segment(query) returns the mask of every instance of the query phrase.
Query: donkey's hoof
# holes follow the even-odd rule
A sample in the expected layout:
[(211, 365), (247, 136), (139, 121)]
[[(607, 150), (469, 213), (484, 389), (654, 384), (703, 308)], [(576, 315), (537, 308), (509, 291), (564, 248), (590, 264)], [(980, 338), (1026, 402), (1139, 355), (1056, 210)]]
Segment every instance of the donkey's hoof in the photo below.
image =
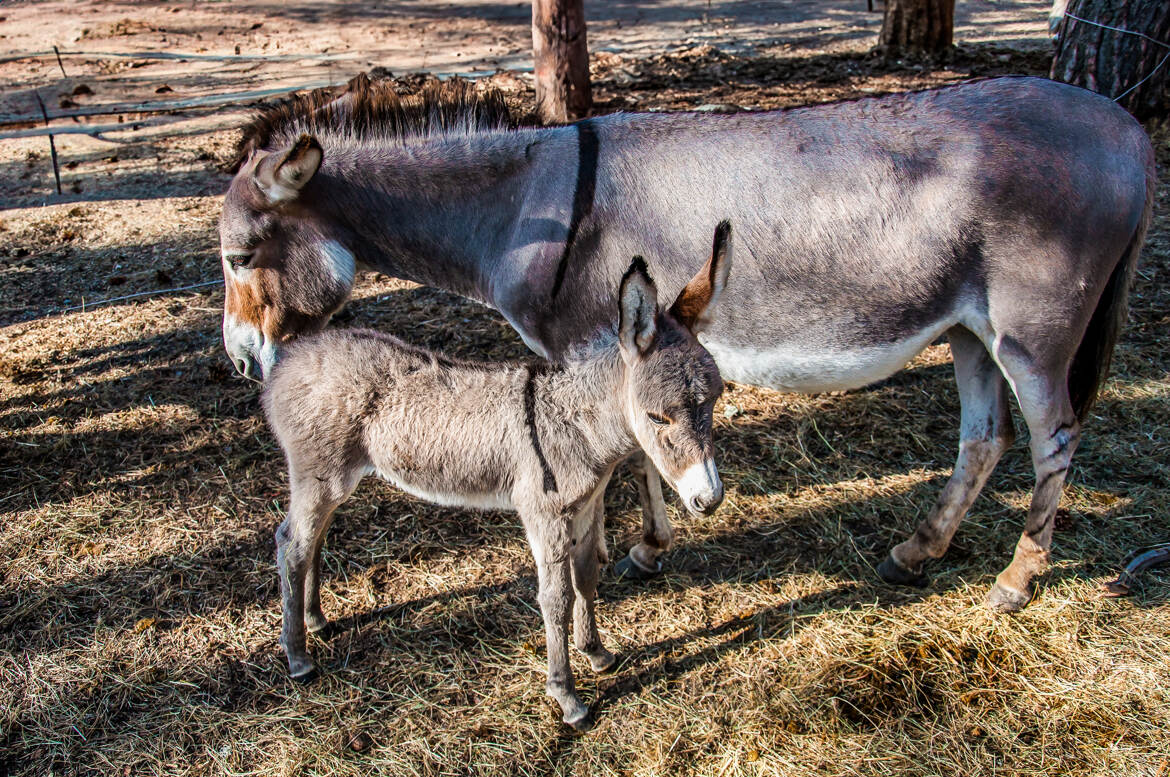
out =
[(930, 582), (928, 575), (921, 571), (915, 572), (906, 568), (894, 559), (892, 555), (887, 555), (885, 559), (877, 566), (877, 574), (886, 582), (894, 585), (909, 586), (919, 588), (925, 588)]
[(614, 569), (618, 579), (641, 580), (651, 579), (662, 573), (662, 562), (657, 560), (654, 568), (649, 568), (640, 564), (632, 555), (628, 555), (615, 564)]
[(994, 610), (1004, 613), (1014, 613), (1020, 611), (1031, 601), (1033, 595), (1031, 590), (1022, 592), (1003, 586), (997, 582), (992, 587), (987, 598), (987, 604)]

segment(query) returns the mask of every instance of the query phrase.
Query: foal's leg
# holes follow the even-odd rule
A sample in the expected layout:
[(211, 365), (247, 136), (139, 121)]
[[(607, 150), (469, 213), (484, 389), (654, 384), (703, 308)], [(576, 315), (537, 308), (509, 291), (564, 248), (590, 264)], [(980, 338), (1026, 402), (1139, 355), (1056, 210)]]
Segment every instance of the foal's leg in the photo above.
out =
[(638, 451), (626, 459), (638, 487), (641, 505), (643, 525), (642, 541), (632, 548), (627, 556), (615, 565), (615, 570), (619, 576), (640, 579), (656, 575), (663, 569), (660, 558), (673, 544), (674, 533), (665, 509), (661, 478), (651, 461), (642, 451)]
[(321, 554), (325, 538), (333, 518), (332, 510), (324, 523), (319, 527), (316, 539), (312, 549), (312, 559), (306, 571), (305, 589), (305, 620), (308, 632), (315, 634), (325, 632), (329, 624), (327, 619), (322, 610), (320, 600)]
[(536, 564), (538, 577), (538, 600), (545, 625), (548, 668), (546, 693), (558, 702), (562, 710), (564, 722), (580, 731), (589, 728), (589, 711), (576, 694), (568, 653), (568, 633), (570, 616), (573, 609), (573, 589), (570, 566), (569, 520), (565, 516), (553, 513), (527, 514), (521, 513)]
[(322, 482), (311, 476), (303, 476), (293, 473), (290, 478), (291, 491), (289, 513), (276, 532), (277, 565), (281, 583), (283, 622), (280, 642), (286, 653), (292, 678), (304, 681), (312, 679), (317, 673), (306, 647), (306, 603), (311, 596), (319, 601), (319, 595), (306, 589), (306, 581), (312, 578), (314, 586), (320, 581), (312, 572), (315, 562), (314, 555), (319, 552), (324, 533), (331, 521), (335, 508), (347, 495), (337, 483)]
[(1015, 391), (1031, 436), (1030, 444), (1036, 481), (1023, 533), (1016, 547), (1012, 562), (998, 577), (988, 596), (988, 605), (1003, 612), (1019, 611), (1033, 597), (1033, 579), (1047, 569), (1055, 516), (1067, 472), (1080, 437), (1080, 425), (1072, 408), (1067, 385), (1067, 365), (1042, 371), (1038, 368), (1021, 369), (1004, 356), (1005, 370), (1013, 378)]
[(597, 629), (595, 617), (595, 599), (600, 567), (599, 543), (604, 543), (604, 507), (602, 494), (598, 494), (593, 503), (586, 507), (574, 523), (574, 533), (571, 555), (572, 580), (575, 591), (574, 614), (574, 638), (577, 649), (587, 656), (594, 671), (602, 672), (614, 666), (617, 657), (604, 647)]
[(921, 568), (925, 560), (940, 557), (945, 553), (956, 530), (1003, 453), (1014, 439), (1008, 396), (1008, 387), (1002, 373), (980, 340), (963, 327), (954, 327), (948, 332), (961, 403), (961, 420), (959, 453), (951, 476), (930, 513), (908, 540), (896, 546), (878, 568), (879, 575), (889, 583), (925, 586), (927, 579)]

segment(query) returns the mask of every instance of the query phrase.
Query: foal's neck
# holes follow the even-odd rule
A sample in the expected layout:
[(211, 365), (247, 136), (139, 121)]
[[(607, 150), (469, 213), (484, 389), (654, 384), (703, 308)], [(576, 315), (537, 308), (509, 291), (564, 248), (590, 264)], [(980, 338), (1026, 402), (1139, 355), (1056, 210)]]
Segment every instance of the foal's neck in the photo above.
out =
[(634, 451), (638, 444), (629, 426), (624, 409), (624, 387), (625, 365), (616, 349), (604, 351), (585, 360), (575, 361), (563, 366), (549, 365), (535, 379), (536, 407), (537, 413), (546, 413), (551, 420), (578, 426), (598, 465), (612, 464)]

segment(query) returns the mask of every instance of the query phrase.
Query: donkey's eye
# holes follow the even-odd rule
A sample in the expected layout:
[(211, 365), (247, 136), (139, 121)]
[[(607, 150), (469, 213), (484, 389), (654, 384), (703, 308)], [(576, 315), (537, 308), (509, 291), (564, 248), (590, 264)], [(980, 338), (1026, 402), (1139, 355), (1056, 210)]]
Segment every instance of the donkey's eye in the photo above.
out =
[(251, 262), (254, 256), (254, 252), (239, 252), (235, 253), (227, 254), (226, 259), (233, 268), (238, 269), (247, 267)]
[(647, 414), (649, 420), (656, 426), (665, 426), (670, 423), (669, 419), (661, 415), (649, 411)]

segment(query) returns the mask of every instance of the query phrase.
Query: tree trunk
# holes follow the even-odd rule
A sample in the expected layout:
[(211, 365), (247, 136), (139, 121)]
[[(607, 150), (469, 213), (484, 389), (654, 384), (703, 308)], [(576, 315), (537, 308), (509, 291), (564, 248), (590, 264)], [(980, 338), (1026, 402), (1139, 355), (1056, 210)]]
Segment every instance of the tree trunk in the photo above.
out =
[(588, 65), (588, 55), (583, 0), (532, 0), (532, 25), (537, 111), (542, 120), (548, 123), (569, 121), (587, 116), (592, 106), (592, 99)]
[(879, 46), (888, 55), (915, 54), (939, 54), (952, 47), (953, 36), (955, 0), (887, 0), (882, 27), (879, 37)]
[[(1070, 0), (1058, 30), (1058, 42), (1050, 77), (1096, 91), (1115, 100), (1141, 120), (1165, 115), (1170, 105), (1166, 89), (1170, 82), (1170, 3), (1165, 0)], [(1100, 24), (1120, 29), (1107, 29)]]

